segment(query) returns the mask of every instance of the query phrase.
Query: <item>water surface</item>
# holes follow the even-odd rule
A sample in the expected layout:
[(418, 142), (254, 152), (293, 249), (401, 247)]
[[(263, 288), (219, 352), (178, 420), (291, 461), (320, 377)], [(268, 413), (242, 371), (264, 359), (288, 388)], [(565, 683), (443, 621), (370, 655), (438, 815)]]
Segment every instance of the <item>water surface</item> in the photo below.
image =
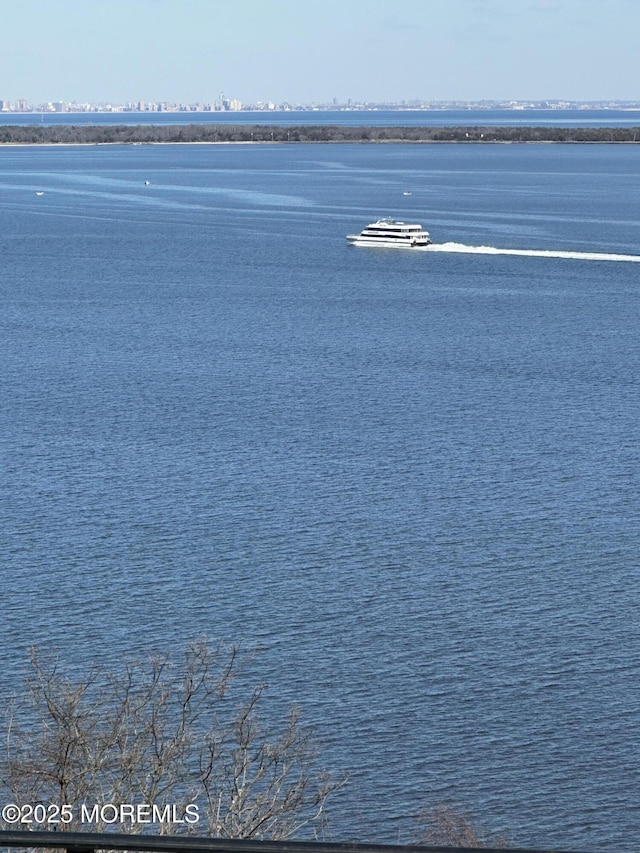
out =
[[(637, 152), (631, 146), (195, 146), (0, 148), (1, 319), (0, 510), (2, 692), (20, 690), (30, 642), (57, 648), (73, 670), (183, 643), (198, 634), (267, 647), (251, 677), (268, 680), (274, 710), (298, 701), (317, 730), (322, 763), (351, 777), (331, 810), (334, 838), (409, 840), (413, 816), (425, 802), (464, 802), (481, 821), (521, 846), (631, 851), (637, 824), (639, 624), (638, 616), (640, 359), (638, 268), (634, 262), (581, 258), (580, 254), (639, 255)], [(522, 252), (466, 251), (401, 252), (350, 248), (343, 237), (383, 214), (423, 223), (436, 243)]]

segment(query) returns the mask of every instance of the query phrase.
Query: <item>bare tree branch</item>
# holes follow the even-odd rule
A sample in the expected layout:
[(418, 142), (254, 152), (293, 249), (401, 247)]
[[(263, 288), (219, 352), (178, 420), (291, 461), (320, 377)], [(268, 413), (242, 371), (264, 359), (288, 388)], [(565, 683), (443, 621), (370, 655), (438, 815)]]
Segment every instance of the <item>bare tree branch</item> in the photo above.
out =
[(416, 831), (414, 839), (414, 844), (433, 846), (479, 848), (488, 847), (495, 848), (508, 846), (508, 839), (501, 835), (489, 833), (476, 823), (467, 809), (457, 807), (444, 803), (439, 803), (432, 807), (427, 807), (420, 812), (416, 821)]
[[(231, 695), (237, 693), (236, 677), (241, 666), (238, 648), (210, 647), (204, 639), (188, 645), (179, 666), (165, 653), (148, 660), (125, 663), (120, 672), (104, 674), (95, 669), (75, 681), (65, 678), (56, 659), (43, 659), (35, 647), (31, 654), (32, 674), (27, 681), (25, 696), (11, 705), (7, 717), (5, 756), (0, 758), (0, 788), (17, 805), (41, 803), (72, 806), (75, 822), (63, 828), (77, 830), (80, 807), (104, 804), (149, 804), (157, 806), (162, 816), (159, 831), (165, 833), (206, 830), (221, 837), (282, 839), (301, 833), (315, 837), (323, 830), (326, 799), (343, 783), (316, 769), (316, 757), (311, 730), (302, 724), (298, 708), (293, 708), (280, 730), (275, 733), (261, 723), (258, 712), (264, 702), (264, 688), (256, 688), (239, 708)], [(175, 806), (183, 817), (187, 803), (198, 805), (199, 824), (179, 824), (167, 805)], [(129, 832), (143, 831), (144, 825), (125, 817), (115, 825), (109, 820), (109, 828)], [(96, 820), (91, 829), (104, 831), (104, 820)]]

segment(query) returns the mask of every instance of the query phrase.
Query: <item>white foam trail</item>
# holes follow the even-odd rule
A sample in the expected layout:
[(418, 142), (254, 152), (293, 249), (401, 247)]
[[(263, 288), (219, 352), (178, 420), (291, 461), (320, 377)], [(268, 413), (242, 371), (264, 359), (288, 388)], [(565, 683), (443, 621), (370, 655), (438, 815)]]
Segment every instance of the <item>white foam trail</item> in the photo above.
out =
[(511, 255), (533, 257), (541, 257), (604, 261), (640, 262), (640, 255), (635, 255), (589, 252), (580, 252), (557, 250), (509, 249), (487, 246), (473, 246), (452, 242), (440, 244), (431, 244), (425, 248), (428, 251), (462, 253), (498, 255)]

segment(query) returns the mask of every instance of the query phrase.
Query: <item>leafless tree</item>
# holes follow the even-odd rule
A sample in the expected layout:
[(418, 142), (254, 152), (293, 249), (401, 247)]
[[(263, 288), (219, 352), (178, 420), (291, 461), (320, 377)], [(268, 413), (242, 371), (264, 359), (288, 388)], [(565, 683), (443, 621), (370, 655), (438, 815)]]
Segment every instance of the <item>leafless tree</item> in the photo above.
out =
[[(0, 760), (0, 789), (5, 798), (20, 807), (38, 804), (51, 807), (50, 817), (65, 806), (72, 819), (57, 828), (141, 832), (149, 825), (127, 812), (93, 811), (94, 806), (132, 804), (155, 806), (152, 831), (161, 833), (206, 832), (220, 837), (284, 839), (292, 836), (317, 837), (323, 833), (327, 798), (345, 782), (317, 769), (312, 730), (303, 724), (295, 707), (276, 733), (259, 719), (265, 691), (257, 687), (243, 702), (237, 676), (242, 660), (237, 647), (212, 647), (204, 640), (189, 644), (179, 665), (166, 653), (148, 660), (124, 664), (120, 672), (107, 674), (95, 668), (76, 680), (64, 676), (56, 659), (44, 659), (35, 647), (31, 653), (32, 675), (28, 678), (25, 694), (12, 702), (7, 715), (6, 748)], [(90, 825), (81, 825), (86, 815), (91, 815)]]
[(439, 803), (432, 807), (428, 807), (422, 810), (417, 817), (414, 843), (437, 847), (486, 848), (502, 848), (508, 846), (508, 839), (501, 835), (486, 831), (475, 821), (467, 809), (458, 807), (444, 803)]

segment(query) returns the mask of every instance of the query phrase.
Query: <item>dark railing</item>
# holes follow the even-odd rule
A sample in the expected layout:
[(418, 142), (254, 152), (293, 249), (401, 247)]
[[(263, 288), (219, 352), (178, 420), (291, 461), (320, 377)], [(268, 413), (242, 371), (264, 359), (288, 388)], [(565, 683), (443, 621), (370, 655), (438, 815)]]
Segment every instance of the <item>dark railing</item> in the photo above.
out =
[[(478, 848), (463, 848), (413, 845), (407, 846), (377, 844), (280, 841), (264, 841), (249, 839), (226, 839), (201, 837), (79, 832), (17, 831), (0, 831), (0, 848), (52, 848), (65, 850), (69, 853), (93, 853), (97, 851), (116, 850), (138, 851), (142, 853), (478, 853)], [(549, 851), (511, 849), (507, 848), (483, 848), (483, 853), (549, 853)]]

